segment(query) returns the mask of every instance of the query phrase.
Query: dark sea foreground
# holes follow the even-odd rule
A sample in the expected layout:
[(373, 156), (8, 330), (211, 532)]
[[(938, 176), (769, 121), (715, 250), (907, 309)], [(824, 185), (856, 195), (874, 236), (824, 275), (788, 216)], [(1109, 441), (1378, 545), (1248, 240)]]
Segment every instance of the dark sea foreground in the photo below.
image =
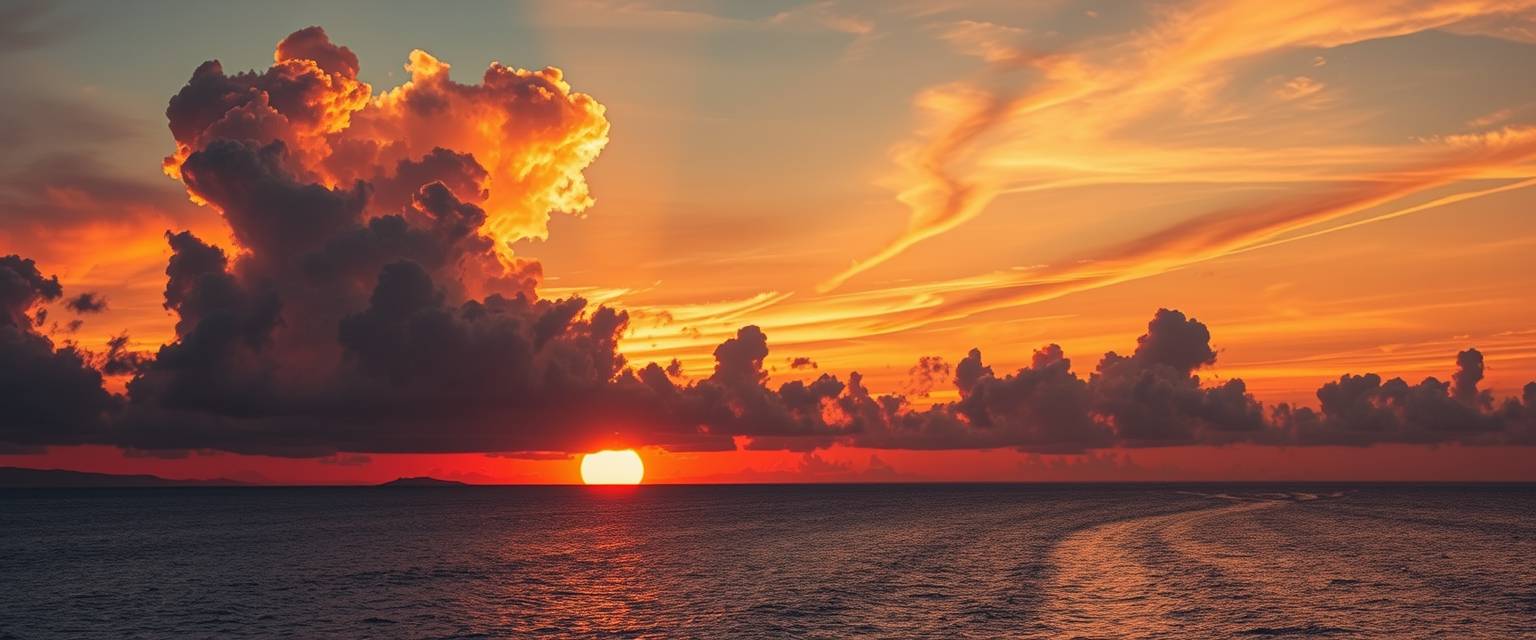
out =
[(1028, 485), (650, 486), (615, 490), (577, 487), (37, 489), (0, 491), (0, 638), (393, 638), (569, 636), (722, 637), (1261, 637), (1536, 638), (1536, 486), (1242, 485)]

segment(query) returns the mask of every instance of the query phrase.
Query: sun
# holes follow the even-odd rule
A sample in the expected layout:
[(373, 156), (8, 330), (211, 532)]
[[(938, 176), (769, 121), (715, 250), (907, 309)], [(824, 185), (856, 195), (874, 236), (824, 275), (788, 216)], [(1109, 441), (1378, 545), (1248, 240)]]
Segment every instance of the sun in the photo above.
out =
[(623, 450), (605, 450), (585, 455), (582, 460), (580, 470), (583, 483), (590, 485), (633, 485), (641, 483), (644, 473), (644, 466), (639, 454), (631, 448)]

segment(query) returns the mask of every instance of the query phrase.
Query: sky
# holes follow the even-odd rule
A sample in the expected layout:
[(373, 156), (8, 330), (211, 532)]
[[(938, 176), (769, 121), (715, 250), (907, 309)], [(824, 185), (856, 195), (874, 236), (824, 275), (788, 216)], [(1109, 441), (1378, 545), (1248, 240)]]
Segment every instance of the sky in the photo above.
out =
[(575, 482), (580, 453), (611, 447), (639, 447), (651, 482), (1351, 479), (1536, 480), (1536, 316), (1529, 291), (1536, 273), (1536, 91), (1536, 2), (1383, 2), (838, 2), (294, 3), (0, 3), (0, 58), (15, 78), (0, 91), (0, 240), (1, 354), (12, 366), (0, 378), (0, 464), (285, 483), (371, 482), (425, 474), (477, 482)]

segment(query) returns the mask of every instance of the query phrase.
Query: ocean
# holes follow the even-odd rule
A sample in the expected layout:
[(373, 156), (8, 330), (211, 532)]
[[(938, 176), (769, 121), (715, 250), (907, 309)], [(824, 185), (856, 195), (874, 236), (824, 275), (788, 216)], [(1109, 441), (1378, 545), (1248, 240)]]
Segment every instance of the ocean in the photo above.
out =
[(0, 638), (499, 638), (503, 637), (812, 638), (1237, 638), (1243, 637), (1536, 638), (1536, 487), (1516, 485), (1125, 485), (855, 485), (387, 488), (177, 488), (0, 490)]

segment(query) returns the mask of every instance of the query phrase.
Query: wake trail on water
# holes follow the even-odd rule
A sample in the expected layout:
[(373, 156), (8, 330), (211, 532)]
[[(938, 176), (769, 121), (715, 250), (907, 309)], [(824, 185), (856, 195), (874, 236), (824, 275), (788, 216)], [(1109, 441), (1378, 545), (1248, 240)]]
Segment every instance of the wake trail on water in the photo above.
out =
[(1536, 493), (1529, 485), (1213, 485), (999, 486), (654, 487), (620, 495), (553, 486), (395, 493), (369, 489), (149, 490), (0, 494), (0, 556), (8, 559), (0, 589), (0, 638), (266, 637), (295, 635), (318, 638), (487, 637), (1298, 638), (1536, 638)]
[(1267, 500), (1237, 502), (1223, 506), (1122, 520), (1091, 527), (1067, 536), (1050, 552), (1048, 561), (1053, 570), (1046, 593), (1051, 594), (1041, 615), (1043, 624), (1058, 635), (1070, 637), (1123, 637), (1130, 630), (1142, 637), (1166, 636), (1185, 627), (1178, 614), (1190, 606), (1190, 594), (1171, 587), (1201, 562), (1162, 549), (1171, 535), (1226, 515), (1282, 507), (1288, 503)]
[[(1344, 494), (1280, 493), (1245, 495), (1201, 494), (1215, 504), (1180, 512), (1113, 521), (1078, 531), (1064, 538), (1048, 555), (1052, 570), (1041, 622), (1057, 637), (1150, 638), (1214, 632), (1247, 636), (1351, 634), (1339, 616), (1309, 608), (1308, 581), (1347, 570), (1358, 577), (1359, 569), (1337, 566), (1337, 558), (1283, 552), (1295, 536), (1284, 523), (1302, 520), (1306, 503), (1340, 497)], [(1339, 579), (1353, 585), (1361, 578)]]

